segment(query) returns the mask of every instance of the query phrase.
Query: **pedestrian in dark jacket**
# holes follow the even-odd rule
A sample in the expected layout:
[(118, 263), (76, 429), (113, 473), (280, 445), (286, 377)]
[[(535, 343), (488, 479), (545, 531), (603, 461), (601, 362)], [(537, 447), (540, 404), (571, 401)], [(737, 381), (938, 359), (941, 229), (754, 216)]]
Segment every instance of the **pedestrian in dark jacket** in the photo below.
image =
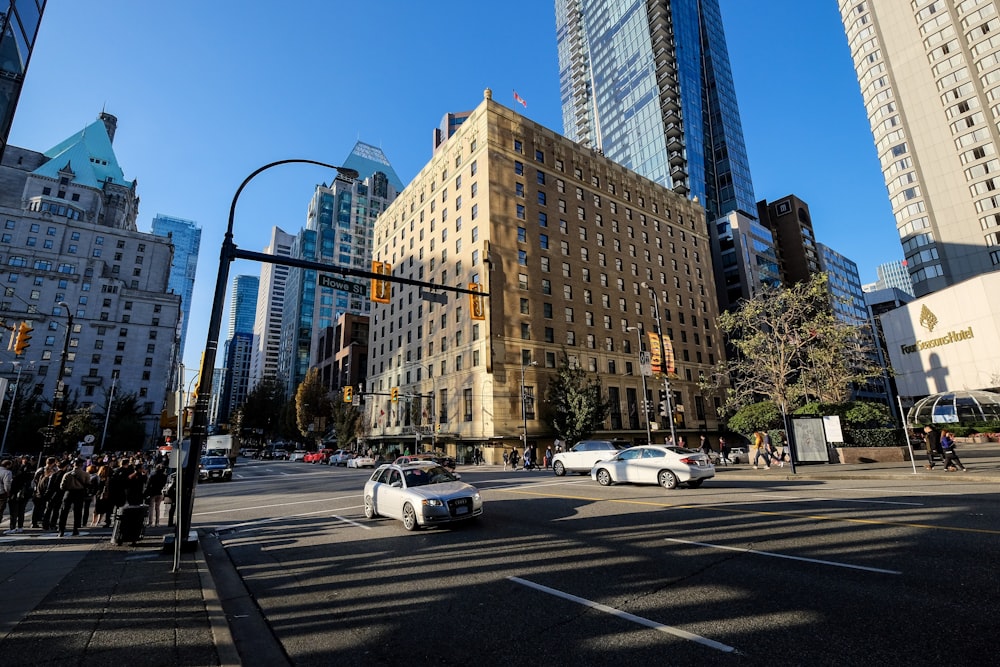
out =
[(160, 515), (161, 511), (161, 505), (163, 498), (163, 489), (167, 482), (167, 475), (162, 464), (158, 464), (146, 481), (144, 492), (144, 496), (149, 506), (149, 514), (151, 521), (154, 526), (159, 526)]
[(57, 471), (49, 477), (45, 489), (45, 506), (46, 506), (43, 524), (43, 530), (55, 530), (58, 525), (61, 508), (65, 492), (61, 487), (61, 482), (63, 475), (69, 471), (69, 462), (66, 458), (59, 462)]

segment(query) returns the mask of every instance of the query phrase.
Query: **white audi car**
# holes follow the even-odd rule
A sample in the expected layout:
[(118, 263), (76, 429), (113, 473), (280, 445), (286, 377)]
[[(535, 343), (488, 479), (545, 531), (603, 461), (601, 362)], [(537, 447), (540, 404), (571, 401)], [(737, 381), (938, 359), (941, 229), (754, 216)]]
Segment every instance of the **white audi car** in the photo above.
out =
[(471, 485), (460, 481), (458, 475), (433, 462), (420, 461), (402, 464), (385, 464), (378, 467), (364, 486), (364, 512), (367, 519), (383, 516), (401, 520), (407, 530), (412, 531), (422, 527), (449, 522), (469, 520), (482, 515), (483, 503), (479, 491)]

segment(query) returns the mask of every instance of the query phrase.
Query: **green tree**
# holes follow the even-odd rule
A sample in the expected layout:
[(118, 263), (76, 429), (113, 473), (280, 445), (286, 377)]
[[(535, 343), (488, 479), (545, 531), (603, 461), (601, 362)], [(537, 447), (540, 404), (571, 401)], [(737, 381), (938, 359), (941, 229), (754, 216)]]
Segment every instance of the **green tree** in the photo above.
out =
[(360, 436), (359, 430), (363, 420), (363, 412), (351, 403), (345, 403), (341, 400), (332, 402), (332, 425), (337, 437), (338, 446), (342, 448), (350, 448), (355, 439)]
[(565, 353), (555, 376), (549, 382), (546, 394), (549, 420), (555, 432), (568, 443), (574, 443), (590, 436), (603, 426), (609, 411), (608, 402), (603, 399), (600, 382), (596, 378), (588, 379), (586, 371), (578, 367), (570, 366), (568, 357)]
[(95, 442), (99, 439), (100, 433), (97, 426), (96, 419), (92, 413), (92, 405), (79, 407), (69, 414), (64, 416), (64, 421), (61, 434), (58, 436), (62, 444), (62, 449), (68, 451), (76, 449), (78, 443), (82, 442), (87, 435), (95, 435)]
[(280, 429), (280, 423), (283, 407), (286, 402), (283, 389), (280, 383), (274, 378), (263, 378), (248, 395), (239, 411), (239, 427), (234, 431), (240, 434), (241, 438), (248, 438), (261, 442), (265, 442), (271, 439)]
[(787, 288), (764, 288), (753, 298), (743, 301), (737, 310), (719, 315), (719, 326), (735, 354), (720, 367), (729, 380), (726, 410), (732, 414), (742, 407), (767, 398), (788, 412), (809, 398), (838, 404), (849, 397), (852, 385), (878, 375), (881, 371), (870, 355), (872, 340), (864, 326), (847, 323), (838, 318), (833, 311), (826, 273), (821, 273)]
[(756, 431), (766, 431), (782, 428), (782, 416), (779, 407), (772, 401), (760, 401), (760, 402), (744, 406), (735, 413), (727, 422), (728, 428), (734, 432), (748, 436)]
[[(142, 418), (144, 413), (138, 395), (134, 392), (129, 393), (116, 393), (111, 403), (109, 416), (106, 420), (107, 424), (107, 431), (103, 449), (107, 451), (137, 451), (142, 449), (146, 433)], [(102, 424), (101, 431), (102, 435), (106, 414), (102, 411), (97, 418)], [(101, 435), (98, 434), (96, 446), (101, 447)]]
[(309, 370), (296, 392), (296, 422), (298, 429), (302, 436), (308, 439), (314, 439), (318, 443), (332, 415), (332, 400), (328, 391), (321, 381), (318, 370), (315, 366)]

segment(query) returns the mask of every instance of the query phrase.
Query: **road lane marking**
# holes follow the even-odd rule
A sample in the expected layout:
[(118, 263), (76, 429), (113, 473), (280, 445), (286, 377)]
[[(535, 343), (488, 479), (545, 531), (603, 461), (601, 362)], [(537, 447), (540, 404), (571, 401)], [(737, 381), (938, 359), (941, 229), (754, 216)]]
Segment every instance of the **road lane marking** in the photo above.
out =
[(323, 503), (328, 503), (332, 501), (351, 500), (359, 498), (361, 494), (353, 494), (346, 496), (298, 501), (246, 507), (247, 506), (241, 506), (228, 509), (199, 512), (195, 513), (195, 516), (206, 516), (214, 514), (224, 514), (241, 511), (245, 511), (267, 509), (304, 504)]
[(870, 525), (937, 530), (953, 532), (992, 535), (1000, 536), (1000, 530), (993, 529), (940, 526), (928, 524), (855, 518), (809, 514), (792, 511), (771, 511), (742, 509), (726, 505), (705, 504), (701, 505), (679, 504), (651, 500), (647, 501), (579, 496), (533, 492), (522, 489), (513, 489), (500, 488), (491, 490), (516, 494), (593, 502), (604, 502), (678, 509), (704, 510), (725, 513), (781, 517), (822, 521), (852, 523)]
[(884, 501), (859, 499), (828, 498), (788, 496), (769, 494), (765, 493), (763, 494), (754, 494), (762, 496), (766, 499), (777, 500), (788, 500), (798, 502), (839, 502), (865, 504), (881, 504), (926, 507), (925, 503), (906, 502), (894, 501)]
[(338, 515), (331, 515), (336, 519), (340, 521), (356, 527), (362, 528), (366, 530), (371, 530), (371, 526), (365, 525)]
[(736, 648), (727, 645), (674, 627), (663, 624), (599, 603), (567, 593), (517, 577), (506, 577), (511, 581), (522, 585), (596, 610), (601, 611), (658, 631), (701, 644), (707, 647), (728, 653), (741, 654)]
[(818, 559), (810, 558), (744, 548), (736, 547), (670, 538), (664, 538), (666, 541), (709, 548), (733, 551), (805, 562), (861, 570), (884, 574), (902, 575), (902, 571), (891, 570)]

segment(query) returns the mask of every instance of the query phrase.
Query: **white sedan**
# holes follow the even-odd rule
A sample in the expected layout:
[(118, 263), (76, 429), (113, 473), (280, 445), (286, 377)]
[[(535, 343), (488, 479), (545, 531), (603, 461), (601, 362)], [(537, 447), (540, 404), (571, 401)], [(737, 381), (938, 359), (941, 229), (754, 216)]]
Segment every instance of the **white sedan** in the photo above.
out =
[(412, 531), (424, 526), (473, 519), (483, 513), (483, 503), (479, 491), (472, 485), (459, 481), (459, 476), (432, 462), (415, 462), (404, 464), (385, 464), (376, 469), (364, 487), (364, 512), (367, 519), (384, 516), (401, 520), (407, 530)]
[(680, 482), (692, 488), (700, 487), (702, 482), (715, 476), (715, 469), (704, 453), (676, 446), (664, 445), (649, 445), (629, 448), (620, 453), (613, 459), (596, 463), (591, 472), (591, 477), (601, 485), (606, 486), (617, 483), (658, 484), (664, 488), (673, 490)]
[(374, 468), (376, 463), (375, 458), (371, 456), (363, 454), (360, 454), (347, 460), (346, 467), (349, 468), (362, 468), (366, 467), (370, 468)]

